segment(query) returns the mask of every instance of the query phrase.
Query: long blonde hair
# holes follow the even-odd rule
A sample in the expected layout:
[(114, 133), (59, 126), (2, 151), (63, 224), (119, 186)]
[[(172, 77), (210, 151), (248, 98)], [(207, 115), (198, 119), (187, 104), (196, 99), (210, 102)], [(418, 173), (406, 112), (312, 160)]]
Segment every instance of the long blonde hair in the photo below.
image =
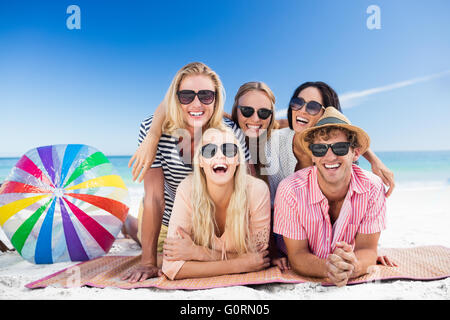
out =
[[(240, 143), (229, 128), (212, 128), (205, 131), (202, 138), (211, 130), (217, 130), (219, 134), (228, 134), (234, 137), (234, 142), (238, 147), (238, 154), (239, 164), (234, 175), (234, 188), (227, 208), (225, 229), (230, 232), (232, 241), (237, 253), (243, 253), (255, 250), (251, 246), (250, 242), (249, 219), (249, 214), (247, 188), (247, 169), (245, 161), (245, 157)], [(200, 166), (199, 159), (201, 155), (201, 148), (199, 145), (194, 155), (193, 180), (193, 191), (191, 194), (191, 199), (193, 211), (192, 220), (194, 242), (198, 245), (218, 250), (221, 248), (213, 248), (213, 238), (215, 234), (216, 223), (215, 216), (215, 206), (208, 192), (206, 177), (204, 171)]]
[(218, 75), (206, 65), (200, 62), (194, 62), (186, 65), (179, 70), (173, 79), (165, 96), (165, 103), (167, 107), (165, 120), (163, 124), (163, 132), (170, 134), (174, 133), (178, 129), (186, 129), (186, 124), (183, 115), (183, 111), (178, 100), (177, 95), (181, 81), (187, 76), (192, 75), (204, 75), (210, 77), (215, 87), (215, 92), (214, 111), (205, 128), (218, 127), (222, 126), (223, 113), (225, 96), (225, 91)]

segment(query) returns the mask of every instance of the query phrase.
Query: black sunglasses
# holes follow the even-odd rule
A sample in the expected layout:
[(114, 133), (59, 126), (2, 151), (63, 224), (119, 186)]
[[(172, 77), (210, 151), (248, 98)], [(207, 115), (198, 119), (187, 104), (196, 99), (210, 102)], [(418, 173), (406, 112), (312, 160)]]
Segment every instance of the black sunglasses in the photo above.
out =
[(204, 104), (208, 105), (212, 103), (214, 100), (215, 96), (215, 92), (210, 90), (200, 90), (196, 92), (192, 90), (182, 90), (177, 92), (178, 99), (181, 104), (190, 104), (195, 98), (195, 96), (198, 96), (199, 101)]
[[(220, 146), (220, 147), (224, 156), (231, 158), (237, 155), (238, 151), (238, 147), (236, 144), (232, 143), (225, 143)], [(201, 155), (205, 158), (211, 158), (215, 156), (219, 148), (219, 146), (215, 144), (210, 143), (205, 145), (204, 145), (201, 150)]]
[(314, 156), (317, 157), (324, 157), (327, 152), (329, 148), (331, 148), (334, 154), (338, 156), (344, 156), (348, 154), (351, 142), (336, 142), (338, 143), (328, 144), (311, 144), (310, 143), (309, 148)]
[[(255, 110), (253, 107), (247, 106), (238, 106), (238, 107), (241, 111), (242, 115), (247, 118), (251, 117), (254, 114)], [(257, 114), (260, 119), (265, 120), (271, 116), (272, 114), (272, 110), (264, 108), (261, 108), (257, 110)]]
[(321, 104), (315, 101), (309, 101), (307, 104), (306, 102), (303, 98), (295, 97), (290, 100), (290, 101), (289, 105), (292, 110), (297, 111), (301, 110), (306, 103), (306, 112), (307, 112), (311, 115), (317, 115), (323, 107), (325, 109)]

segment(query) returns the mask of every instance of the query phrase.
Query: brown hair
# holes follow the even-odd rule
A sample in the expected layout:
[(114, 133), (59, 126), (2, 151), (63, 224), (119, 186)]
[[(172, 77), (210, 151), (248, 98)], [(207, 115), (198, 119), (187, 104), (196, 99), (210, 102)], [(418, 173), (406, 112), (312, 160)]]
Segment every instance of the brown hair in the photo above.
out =
[[(321, 94), (323, 102), (323, 106), (326, 108), (331, 106), (342, 112), (339, 99), (337, 94), (334, 89), (324, 82), (320, 81), (314, 82), (306, 82), (297, 87), (292, 96), (291, 99), (298, 96), (301, 91), (309, 87), (313, 87), (319, 90)], [(289, 104), (287, 113), (288, 119), (289, 128), (293, 131), (292, 118), (292, 110)]]
[(324, 140), (329, 140), (333, 136), (335, 131), (339, 131), (343, 132), (346, 136), (351, 148), (355, 149), (361, 147), (357, 139), (357, 133), (342, 127), (334, 126), (326, 126), (316, 129), (317, 130), (312, 130), (306, 135), (304, 139), (308, 145), (313, 144), (316, 138), (321, 138)]

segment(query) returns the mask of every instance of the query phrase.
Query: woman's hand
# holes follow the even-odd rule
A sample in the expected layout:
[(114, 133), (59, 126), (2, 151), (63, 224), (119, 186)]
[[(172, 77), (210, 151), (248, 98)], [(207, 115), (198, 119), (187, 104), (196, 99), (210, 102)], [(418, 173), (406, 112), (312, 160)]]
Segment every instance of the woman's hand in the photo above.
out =
[(144, 140), (138, 148), (128, 163), (129, 169), (134, 161), (132, 169), (132, 178), (134, 182), (139, 176), (139, 183), (142, 182), (146, 172), (151, 166), (155, 158), (156, 154), (157, 146), (159, 142), (159, 138), (154, 137), (150, 129)]
[(379, 264), (385, 266), (394, 267), (398, 267), (398, 265), (394, 262), (387, 256), (378, 256), (377, 259), (377, 264)]
[(166, 260), (173, 261), (182, 260), (184, 261), (201, 260), (199, 257), (199, 253), (200, 247), (195, 244), (192, 239), (190, 235), (182, 228), (178, 226), (177, 233), (182, 238), (166, 238), (164, 242), (163, 251), (164, 257)]
[(391, 170), (387, 168), (381, 160), (377, 159), (377, 160), (372, 163), (371, 162), (372, 172), (378, 176), (382, 179), (383, 183), (389, 187), (388, 191), (386, 193), (386, 197), (389, 197), (392, 193), (395, 187), (394, 174)]
[(150, 278), (162, 276), (162, 271), (154, 265), (150, 264), (144, 264), (140, 263), (137, 267), (127, 271), (121, 278), (122, 281), (127, 280), (132, 283), (144, 281)]
[(268, 268), (270, 265), (270, 258), (268, 257), (269, 251), (265, 250), (261, 252), (252, 252), (243, 254), (238, 258), (239, 262), (243, 269), (242, 273), (243, 272), (255, 272)]

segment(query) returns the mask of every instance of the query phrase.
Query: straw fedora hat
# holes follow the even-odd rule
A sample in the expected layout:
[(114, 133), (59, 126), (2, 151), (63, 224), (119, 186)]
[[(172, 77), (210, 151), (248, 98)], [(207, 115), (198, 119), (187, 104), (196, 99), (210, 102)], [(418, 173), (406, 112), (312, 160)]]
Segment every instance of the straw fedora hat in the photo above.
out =
[(318, 121), (316, 125), (303, 131), (298, 138), (299, 140), (298, 142), (303, 150), (305, 152), (310, 156), (312, 156), (311, 150), (309, 148), (309, 143), (305, 142), (305, 138), (310, 132), (326, 127), (339, 127), (347, 129), (357, 134), (357, 140), (360, 146), (360, 154), (364, 154), (370, 146), (370, 138), (366, 132), (360, 128), (351, 124), (351, 123), (340, 111), (333, 107), (327, 107), (323, 115)]

